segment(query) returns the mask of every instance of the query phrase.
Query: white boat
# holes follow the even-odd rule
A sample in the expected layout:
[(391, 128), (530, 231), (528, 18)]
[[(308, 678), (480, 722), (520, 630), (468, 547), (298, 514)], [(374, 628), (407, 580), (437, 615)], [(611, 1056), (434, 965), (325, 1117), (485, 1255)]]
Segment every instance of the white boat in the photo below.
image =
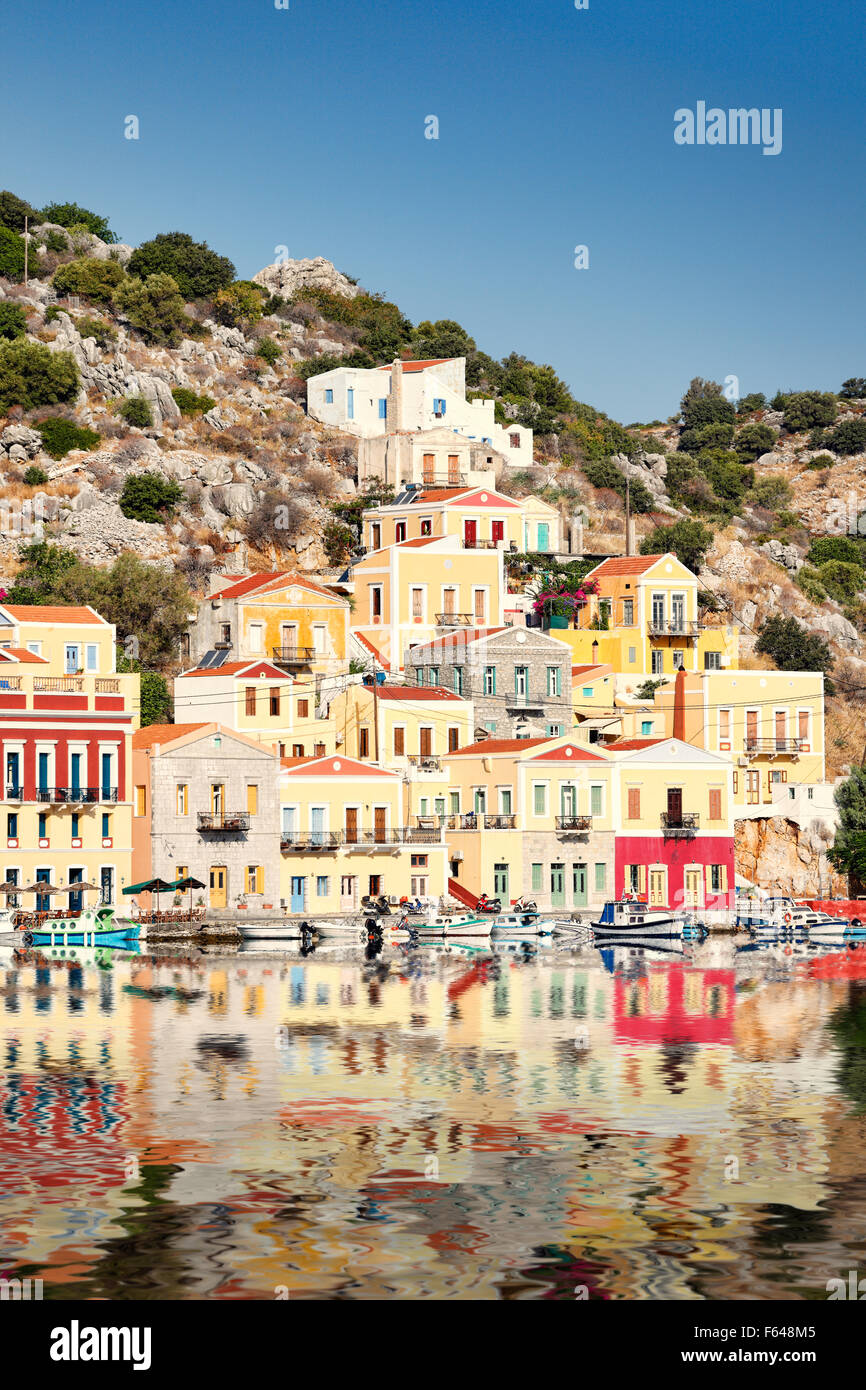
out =
[(591, 922), (595, 938), (609, 940), (639, 938), (643, 940), (659, 938), (682, 937), (682, 920), (668, 909), (652, 909), (646, 903), (630, 899), (606, 901), (600, 918)]
[(463, 936), (488, 938), (490, 934), (490, 920), (476, 913), (442, 913), (434, 910), (427, 914), (403, 914), (390, 918), (379, 918), (382, 934), (394, 938), (402, 939), (414, 936), (425, 937)]
[(525, 937), (551, 935), (558, 924), (556, 919), (543, 917), (536, 911), (513, 911), (500, 913), (490, 925), (490, 937), (513, 936)]
[(273, 922), (263, 921), (258, 923), (248, 922), (238, 923), (238, 930), (244, 940), (279, 941), (288, 941), (299, 940), (312, 934), (315, 929), (309, 922), (304, 921), (280, 923), (278, 920)]

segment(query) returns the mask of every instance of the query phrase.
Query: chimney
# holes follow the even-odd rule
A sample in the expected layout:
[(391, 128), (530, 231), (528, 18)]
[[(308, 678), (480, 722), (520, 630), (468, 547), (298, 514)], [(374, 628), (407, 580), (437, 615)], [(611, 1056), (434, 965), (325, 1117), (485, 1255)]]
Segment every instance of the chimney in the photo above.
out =
[(685, 670), (680, 668), (677, 672), (674, 695), (673, 726), (673, 738), (681, 741), (685, 741), (686, 730), (685, 725), (685, 697), (686, 675)]
[(402, 381), (403, 365), (401, 359), (395, 359), (392, 364), (391, 373), (391, 392), (388, 407), (388, 414), (387, 423), (389, 432), (400, 431), (403, 427), (403, 385)]

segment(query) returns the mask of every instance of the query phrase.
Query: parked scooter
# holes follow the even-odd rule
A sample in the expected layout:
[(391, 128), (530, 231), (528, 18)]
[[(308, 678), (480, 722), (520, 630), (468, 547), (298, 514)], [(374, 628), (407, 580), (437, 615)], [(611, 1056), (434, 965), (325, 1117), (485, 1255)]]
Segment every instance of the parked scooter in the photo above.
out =
[(382, 916), (387, 916), (391, 915), (391, 907), (386, 896), (381, 893), (378, 897), (373, 898), (369, 895), (364, 895), (361, 900), (361, 907), (365, 914), (373, 912), (377, 913)]
[(502, 910), (501, 898), (489, 898), (484, 892), (475, 905), (475, 911), (481, 913), (488, 913), (499, 914)]

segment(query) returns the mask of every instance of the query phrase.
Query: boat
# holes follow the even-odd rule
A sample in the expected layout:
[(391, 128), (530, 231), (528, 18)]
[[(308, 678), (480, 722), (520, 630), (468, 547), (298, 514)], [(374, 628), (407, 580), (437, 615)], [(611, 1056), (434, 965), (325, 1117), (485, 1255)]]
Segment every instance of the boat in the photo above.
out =
[(598, 920), (592, 922), (594, 936), (607, 939), (626, 938), (637, 938), (644, 939), (682, 937), (682, 921), (669, 909), (652, 909), (644, 902), (631, 899), (607, 900)]
[(116, 918), (114, 907), (107, 905), (97, 907), (85, 907), (79, 914), (72, 916), (44, 919), (40, 923), (22, 927), (21, 942), (24, 947), (107, 947), (123, 948), (138, 940), (141, 928), (138, 923), (126, 918)]
[(391, 939), (410, 939), (414, 937), (428, 937), (461, 936), (489, 938), (491, 927), (489, 920), (474, 912), (456, 913), (442, 913), (434, 910), (426, 915), (413, 915), (403, 914), (390, 919), (369, 919), (365, 924), (368, 930), (377, 931)]
[(831, 917), (827, 914), (819, 912), (804, 903), (799, 903), (787, 895), (773, 894), (759, 895), (758, 894), (738, 895), (736, 906), (736, 926), (745, 928), (751, 931), (773, 931), (783, 934), (809, 929), (825, 920), (833, 923), (838, 931), (840, 919)]
[(246, 922), (238, 923), (238, 929), (243, 940), (276, 942), (300, 940), (315, 933), (319, 929), (307, 920), (283, 922), (276, 921)]
[(544, 917), (537, 911), (514, 911), (500, 913), (491, 924), (490, 929), (491, 938), (516, 935), (522, 937), (551, 935), (558, 924), (556, 919)]

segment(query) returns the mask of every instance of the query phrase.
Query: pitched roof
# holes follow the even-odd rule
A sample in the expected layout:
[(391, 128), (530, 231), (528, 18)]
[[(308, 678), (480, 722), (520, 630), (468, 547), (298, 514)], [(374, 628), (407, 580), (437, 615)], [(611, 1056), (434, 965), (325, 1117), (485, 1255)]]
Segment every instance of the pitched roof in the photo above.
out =
[(11, 647), (0, 648), (0, 660), (7, 661), (12, 661), (24, 664), (49, 664), (47, 659), (25, 649), (9, 646)]
[[(417, 493), (412, 499), (411, 505), (422, 505), (432, 502), (447, 501), (470, 493), (473, 489), (466, 487), (458, 487), (450, 489), (432, 489)], [(392, 506), (399, 505), (392, 502)]]
[(603, 761), (600, 755), (573, 743), (569, 743), (548, 749), (534, 756), (533, 761)]
[(105, 620), (88, 608), (81, 606), (2, 605), (5, 609), (16, 621), (25, 623), (66, 624), (89, 624), (108, 626)]
[(216, 667), (202, 667), (183, 672), (179, 678), (219, 676), (248, 674), (250, 679), (263, 679), (278, 680), (285, 685), (295, 684), (295, 679), (265, 658), (225, 663)]
[(572, 676), (585, 676), (591, 672), (599, 672), (607, 668), (607, 664), (603, 663), (594, 663), (596, 664), (578, 665), (572, 666), (571, 671)]
[(669, 741), (666, 737), (647, 737), (645, 738), (635, 738), (619, 740), (610, 743), (605, 746), (612, 751), (635, 751), (661, 743)]
[(468, 755), (479, 756), (500, 753), (509, 753), (519, 750), (521, 751), (552, 742), (550, 736), (541, 738), (517, 739), (485, 739), (448, 753), (448, 758)]
[(209, 727), (207, 722), (199, 723), (173, 724), (153, 724), (140, 729), (134, 732), (132, 738), (132, 745), (134, 750), (141, 749), (172, 742), (194, 732)]
[(313, 773), (317, 777), (329, 777), (333, 776), (357, 778), (367, 776), (379, 776), (391, 778), (399, 777), (398, 773), (381, 767), (338, 755), (326, 755), (328, 756), (299, 759), (282, 759), (288, 775)]
[(417, 548), (427, 546), (444, 537), (430, 536), (428, 537), (418, 537), (397, 543), (400, 548)]
[[(403, 372), (417, 372), (436, 365), (440, 365), (456, 359), (408, 359), (402, 360), (401, 364)], [(387, 364), (378, 369), (384, 372), (392, 372), (393, 364)]]
[(585, 577), (602, 578), (614, 577), (621, 575), (639, 575), (646, 572), (665, 557), (660, 555), (610, 557), (604, 560), (590, 571)]
[(443, 636), (418, 645), (413, 651), (418, 651), (431, 649), (444, 650), (453, 647), (459, 647), (494, 635), (507, 630), (505, 626), (485, 628), (461, 628)]
[(404, 701), (454, 701), (463, 703), (463, 698), (455, 693), (438, 686), (392, 685), (379, 685), (377, 693), (380, 699)]
[(210, 596), (210, 598), (239, 598), (263, 589), (296, 585), (335, 599), (339, 597), (326, 588), (305, 577), (290, 571), (276, 571), (251, 575)]

